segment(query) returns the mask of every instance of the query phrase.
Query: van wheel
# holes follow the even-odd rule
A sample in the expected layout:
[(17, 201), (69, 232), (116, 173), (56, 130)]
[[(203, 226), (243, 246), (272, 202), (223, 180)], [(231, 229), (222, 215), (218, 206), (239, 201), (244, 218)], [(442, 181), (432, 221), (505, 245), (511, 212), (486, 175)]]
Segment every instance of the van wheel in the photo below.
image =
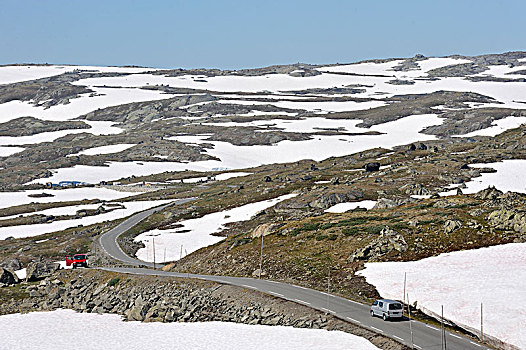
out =
[(372, 310), (370, 311), (371, 317), (374, 317), (374, 311)]
[(382, 317), (385, 322), (387, 319), (387, 317), (384, 313)]

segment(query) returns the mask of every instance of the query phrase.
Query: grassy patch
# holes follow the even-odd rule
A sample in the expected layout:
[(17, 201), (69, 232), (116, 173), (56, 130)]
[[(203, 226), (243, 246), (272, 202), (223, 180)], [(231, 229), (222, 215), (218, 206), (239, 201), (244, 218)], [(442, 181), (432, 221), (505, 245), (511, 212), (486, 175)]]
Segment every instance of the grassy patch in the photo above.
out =
[(120, 278), (115, 278), (111, 279), (108, 283), (109, 288), (110, 287), (114, 286), (118, 284), (120, 280)]

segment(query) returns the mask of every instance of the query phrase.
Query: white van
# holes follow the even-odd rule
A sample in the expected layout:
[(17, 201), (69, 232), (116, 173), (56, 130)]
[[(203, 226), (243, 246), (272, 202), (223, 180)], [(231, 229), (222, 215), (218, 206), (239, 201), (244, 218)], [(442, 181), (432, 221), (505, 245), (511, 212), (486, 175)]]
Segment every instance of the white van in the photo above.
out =
[(382, 317), (384, 321), (388, 319), (395, 318), (403, 318), (403, 308), (402, 303), (392, 300), (385, 299), (381, 299), (376, 301), (372, 304), (370, 311), (372, 317), (377, 316)]

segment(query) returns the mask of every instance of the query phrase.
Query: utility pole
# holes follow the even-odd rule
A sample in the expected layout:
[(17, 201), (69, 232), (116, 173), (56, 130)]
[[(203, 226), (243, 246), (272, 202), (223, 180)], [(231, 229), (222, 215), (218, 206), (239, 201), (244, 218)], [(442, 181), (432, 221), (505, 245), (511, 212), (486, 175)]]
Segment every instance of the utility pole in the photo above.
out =
[(405, 316), (403, 315), (404, 313), (405, 306), (406, 292), (406, 277), (407, 273), (405, 271), (404, 274), (404, 278), (403, 295), (403, 301), (402, 316)]
[(183, 245), (181, 245), (180, 252), (180, 259), (179, 260), (183, 259), (182, 258)]
[(442, 346), (440, 347), (442, 350), (446, 350), (446, 332), (444, 329), (444, 305), (442, 305), (442, 315), (440, 318), (440, 324), (442, 332), (442, 339), (441, 337), (442, 342)]
[(484, 341), (483, 336), (484, 338), (483, 329), (483, 303), (481, 303), (480, 315), (481, 319), (481, 330), (480, 335), (481, 333), (480, 340), (483, 341)]
[(260, 258), (259, 275), (259, 279), (261, 279), (262, 269), (263, 250), (263, 239), (264, 235), (262, 231), (261, 234), (261, 243)]
[(409, 299), (407, 294), (408, 311), (409, 318), (409, 322), (411, 338), (411, 349), (414, 349), (414, 342), (412, 326), (411, 315), (409, 304)]
[(329, 312), (329, 302), (330, 286), (330, 274), (331, 270), (329, 265), (328, 274), (328, 280), (327, 297), (327, 315)]
[(153, 254), (153, 261), (154, 269), (156, 269), (155, 254), (155, 241), (153, 236), (152, 238)]

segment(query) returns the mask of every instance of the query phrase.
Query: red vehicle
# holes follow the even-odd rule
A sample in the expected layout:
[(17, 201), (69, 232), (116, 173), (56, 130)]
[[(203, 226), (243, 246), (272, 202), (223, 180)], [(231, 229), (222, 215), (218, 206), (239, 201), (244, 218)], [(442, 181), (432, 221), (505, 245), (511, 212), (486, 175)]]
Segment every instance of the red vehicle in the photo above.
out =
[(76, 254), (72, 256), (70, 255), (66, 255), (66, 266), (72, 266), (72, 268), (75, 268), (79, 266), (88, 267), (88, 258), (86, 254)]

